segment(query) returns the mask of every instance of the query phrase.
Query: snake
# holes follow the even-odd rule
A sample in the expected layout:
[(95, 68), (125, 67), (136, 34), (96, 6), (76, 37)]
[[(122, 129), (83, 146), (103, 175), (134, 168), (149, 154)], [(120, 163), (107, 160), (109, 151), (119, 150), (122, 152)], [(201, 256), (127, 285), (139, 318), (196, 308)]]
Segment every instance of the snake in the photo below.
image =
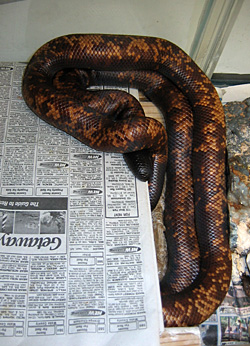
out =
[[(79, 34), (66, 35), (54, 38), (40, 47), (31, 58), (23, 74), (22, 87), (22, 95), (29, 108), (39, 117), (51, 125), (67, 133), (86, 145), (98, 151), (122, 153), (129, 167), (137, 178), (148, 182), (151, 209), (155, 208), (161, 194), (164, 181), (166, 176), (165, 208), (163, 216), (165, 225), (168, 250), (168, 269), (160, 284), (164, 325), (168, 327), (194, 326), (202, 323), (220, 306), (228, 290), (231, 276), (231, 256), (229, 244), (229, 230), (227, 196), (225, 115), (216, 90), (210, 80), (186, 53), (174, 43), (158, 37), (108, 34)], [(124, 85), (137, 88), (161, 110), (165, 120), (165, 126), (153, 118), (146, 117), (140, 103), (132, 96), (121, 90)], [(102, 84), (119, 86), (118, 90), (108, 89), (96, 90), (90, 87)]]

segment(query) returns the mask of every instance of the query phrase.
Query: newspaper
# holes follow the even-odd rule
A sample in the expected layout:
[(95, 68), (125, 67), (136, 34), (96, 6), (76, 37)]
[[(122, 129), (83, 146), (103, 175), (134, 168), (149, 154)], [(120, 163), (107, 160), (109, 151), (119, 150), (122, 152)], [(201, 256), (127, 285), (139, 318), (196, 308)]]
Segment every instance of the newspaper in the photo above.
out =
[(146, 183), (136, 180), (125, 164), (122, 155), (118, 154), (97, 152), (42, 121), (29, 110), (22, 98), (21, 91), (21, 81), (25, 63), (1, 63), (0, 68), (0, 145), (1, 151), (0, 248), (0, 345), (43, 345), (45, 341), (55, 345), (159, 345), (159, 334), (163, 329), (159, 286), (153, 238), (150, 208)]

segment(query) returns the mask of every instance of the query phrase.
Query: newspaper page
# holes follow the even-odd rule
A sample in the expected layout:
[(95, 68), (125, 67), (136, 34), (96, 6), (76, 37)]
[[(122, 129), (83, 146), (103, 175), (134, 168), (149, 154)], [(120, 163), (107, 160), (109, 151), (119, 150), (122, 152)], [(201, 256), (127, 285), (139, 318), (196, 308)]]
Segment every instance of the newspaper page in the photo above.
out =
[[(231, 144), (231, 138), (227, 135), (229, 158), (229, 163), (232, 164), (233, 157), (236, 152), (236, 164), (240, 167), (240, 157), (244, 156), (248, 162), (248, 168), (244, 167), (241, 175), (231, 176), (231, 184), (239, 185), (240, 192), (248, 201), (241, 200), (236, 210), (230, 209), (230, 238), (231, 246), (234, 250), (232, 254), (233, 265), (232, 272), (232, 279), (230, 287), (225, 299), (215, 313), (204, 323), (200, 326), (200, 330), (202, 339), (202, 346), (209, 345), (207, 346), (222, 345), (228, 346), (231, 345), (250, 345), (250, 292), (245, 292), (245, 288), (243, 288), (241, 274), (246, 272), (249, 277), (250, 269), (250, 262), (249, 253), (250, 245), (249, 222), (250, 211), (249, 196), (250, 181), (249, 179), (249, 147), (249, 140), (250, 122), (243, 115), (243, 106), (238, 103), (248, 98), (250, 103), (250, 84), (245, 85), (233, 86), (216, 89), (224, 105), (229, 102), (234, 102), (234, 108), (237, 109), (237, 101), (240, 108), (239, 115), (235, 115), (235, 129), (231, 129), (227, 119), (227, 132), (233, 132), (231, 133), (239, 139)], [(241, 151), (241, 155), (237, 154), (238, 150)], [(241, 148), (237, 148), (238, 141)], [(240, 250), (240, 243), (243, 244)], [(232, 186), (230, 191), (232, 194)], [(234, 201), (235, 205), (238, 202)]]
[(1, 63), (0, 68), (0, 145), (1, 151), (0, 242), (0, 345), (42, 345), (47, 341), (57, 345), (159, 345), (159, 333), (163, 329), (159, 287), (151, 221), (151, 216), (147, 188), (147, 184), (136, 180), (125, 164), (122, 155), (117, 154), (97, 152), (42, 121), (29, 110), (22, 98), (21, 91), (21, 81), (25, 63)]

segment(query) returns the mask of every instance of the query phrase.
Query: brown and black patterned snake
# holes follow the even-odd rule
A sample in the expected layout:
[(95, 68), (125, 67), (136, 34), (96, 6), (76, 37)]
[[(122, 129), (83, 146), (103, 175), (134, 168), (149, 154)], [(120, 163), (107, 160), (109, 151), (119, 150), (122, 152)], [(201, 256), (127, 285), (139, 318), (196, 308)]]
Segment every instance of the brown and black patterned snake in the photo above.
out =
[[(167, 176), (166, 205), (164, 216), (168, 246), (168, 270), (161, 283), (162, 306), (165, 326), (188, 326), (200, 324), (210, 316), (221, 303), (227, 292), (231, 275), (231, 259), (228, 236), (228, 217), (226, 191), (226, 146), (224, 112), (216, 92), (211, 82), (185, 52), (171, 42), (159, 38), (135, 36), (95, 34), (74, 34), (56, 38), (43, 45), (32, 57), (24, 73), (22, 89), (24, 99), (31, 110), (48, 123), (66, 132), (85, 144), (97, 150), (123, 153), (128, 166), (139, 179), (148, 180), (151, 205), (153, 210), (161, 193), (165, 172)], [(122, 91), (111, 90), (93, 91), (87, 87), (102, 83), (120, 85), (128, 84), (139, 89), (160, 108), (165, 117), (166, 129), (156, 120), (145, 116), (139, 103), (131, 96)]]

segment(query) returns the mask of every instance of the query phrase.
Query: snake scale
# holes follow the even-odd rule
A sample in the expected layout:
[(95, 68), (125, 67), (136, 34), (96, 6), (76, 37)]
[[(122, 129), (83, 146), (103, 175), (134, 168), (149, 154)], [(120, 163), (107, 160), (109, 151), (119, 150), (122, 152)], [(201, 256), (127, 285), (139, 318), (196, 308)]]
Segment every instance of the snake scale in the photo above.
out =
[[(165, 326), (187, 326), (198, 325), (208, 318), (221, 303), (227, 292), (231, 275), (231, 259), (228, 237), (228, 216), (226, 192), (226, 144), (224, 115), (222, 106), (215, 90), (210, 81), (186, 53), (172, 43), (160, 38), (137, 36), (97, 34), (73, 34), (56, 38), (43, 45), (32, 57), (24, 73), (22, 89), (24, 99), (31, 110), (48, 123), (68, 133), (87, 145), (97, 150), (122, 153), (129, 167), (139, 179), (148, 180), (151, 208), (155, 207), (160, 196), (165, 174), (167, 175), (166, 206), (164, 217), (169, 252), (168, 269), (161, 283), (161, 294)], [(139, 89), (160, 108), (165, 117), (166, 129), (156, 120), (145, 116), (139, 102), (121, 90), (90, 91), (87, 87), (102, 83), (120, 85), (128, 84)]]

